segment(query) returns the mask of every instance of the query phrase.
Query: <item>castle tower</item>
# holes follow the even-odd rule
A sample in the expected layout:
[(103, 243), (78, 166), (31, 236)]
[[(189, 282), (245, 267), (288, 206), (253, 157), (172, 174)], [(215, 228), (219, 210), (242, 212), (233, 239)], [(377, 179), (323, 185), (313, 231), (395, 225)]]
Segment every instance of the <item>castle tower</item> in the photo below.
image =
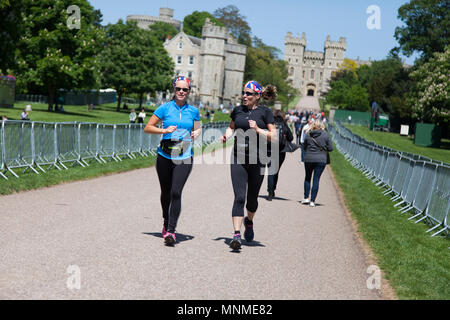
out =
[(228, 36), (228, 28), (215, 26), (207, 17), (202, 30), (202, 36), (203, 40), (201, 46), (201, 50), (200, 54), (201, 64), (199, 87), (200, 98), (203, 104), (218, 105), (223, 102), (224, 73), (225, 63), (225, 47)]
[[(346, 49), (347, 47), (346, 38), (342, 37), (336, 42), (330, 40), (330, 36), (328, 36), (325, 42), (324, 47), (324, 67), (325, 79), (330, 79), (333, 72), (339, 69), (344, 60), (345, 56)], [(325, 90), (329, 89), (329, 84), (324, 82), (323, 87)]]
[(303, 66), (303, 61), (306, 45), (307, 43), (305, 33), (303, 33), (301, 38), (293, 36), (291, 32), (288, 32), (285, 38), (285, 47), (284, 58), (288, 65), (288, 81), (291, 81), (294, 88), (300, 89), (301, 85), (301, 81)]

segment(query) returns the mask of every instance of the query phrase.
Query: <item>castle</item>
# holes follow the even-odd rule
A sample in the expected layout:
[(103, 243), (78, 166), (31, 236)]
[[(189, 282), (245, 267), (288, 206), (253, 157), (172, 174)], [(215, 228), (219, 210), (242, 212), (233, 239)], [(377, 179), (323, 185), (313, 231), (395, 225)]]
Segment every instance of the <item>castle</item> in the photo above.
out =
[(306, 50), (307, 43), (305, 33), (303, 33), (301, 39), (299, 36), (295, 37), (289, 31), (285, 38), (285, 47), (284, 58), (288, 65), (288, 80), (294, 88), (298, 89), (303, 97), (308, 96), (319, 97), (329, 90), (329, 81), (334, 71), (338, 70), (344, 59), (347, 46), (346, 40), (343, 36), (336, 42), (330, 40), (330, 35), (326, 39), (323, 52), (319, 52)]
[(149, 26), (157, 22), (162, 22), (167, 23), (172, 25), (179, 30), (181, 29), (181, 21), (173, 19), (174, 10), (169, 8), (160, 8), (159, 13), (159, 17), (150, 16), (146, 15), (131, 15), (127, 16), (126, 20), (136, 21), (138, 26), (143, 29), (148, 29)]
[[(202, 39), (188, 35), (182, 30), (172, 38), (165, 41), (164, 47), (175, 63), (175, 76), (187, 76), (191, 81), (191, 88), (190, 101), (196, 103), (202, 102), (205, 106), (234, 105), (240, 102), (243, 83), (247, 47), (238, 43), (230, 34), (227, 28), (216, 26), (207, 18), (202, 30)], [(156, 21), (164, 21), (157, 17), (139, 16), (138, 27), (146, 28)], [(169, 12), (173, 18), (173, 9), (161, 8), (159, 12), (165, 14), (164, 20)], [(135, 16), (128, 16), (127, 19), (135, 20)]]

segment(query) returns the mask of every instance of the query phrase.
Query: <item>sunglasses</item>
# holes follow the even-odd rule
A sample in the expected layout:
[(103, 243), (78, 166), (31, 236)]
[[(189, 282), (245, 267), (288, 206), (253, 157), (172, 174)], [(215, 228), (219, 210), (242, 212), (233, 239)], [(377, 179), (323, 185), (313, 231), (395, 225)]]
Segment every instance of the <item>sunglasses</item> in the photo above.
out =
[(250, 92), (246, 91), (248, 92), (243, 91), (242, 94), (244, 96), (254, 96), (257, 94), (255, 93)]
[(188, 88), (183, 88), (175, 87), (176, 92), (182, 91), (186, 93), (190, 91), (189, 90)]

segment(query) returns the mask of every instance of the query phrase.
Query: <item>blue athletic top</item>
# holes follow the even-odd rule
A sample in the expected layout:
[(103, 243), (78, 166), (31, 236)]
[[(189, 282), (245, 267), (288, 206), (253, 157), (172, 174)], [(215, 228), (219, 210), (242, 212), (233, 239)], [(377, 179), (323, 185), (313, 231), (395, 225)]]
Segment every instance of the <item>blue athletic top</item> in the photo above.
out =
[[(177, 126), (177, 130), (172, 133), (167, 133), (162, 136), (162, 140), (168, 139), (169, 140), (177, 140), (192, 141), (191, 137), (191, 133), (194, 121), (200, 121), (200, 114), (198, 109), (186, 103), (184, 106), (180, 107), (173, 100), (160, 106), (155, 110), (154, 115), (158, 117), (163, 123), (163, 128), (166, 129), (171, 126)], [(186, 152), (174, 158), (162, 151), (160, 147), (158, 147), (158, 154), (168, 159), (181, 160), (189, 158), (193, 156), (192, 143)]]

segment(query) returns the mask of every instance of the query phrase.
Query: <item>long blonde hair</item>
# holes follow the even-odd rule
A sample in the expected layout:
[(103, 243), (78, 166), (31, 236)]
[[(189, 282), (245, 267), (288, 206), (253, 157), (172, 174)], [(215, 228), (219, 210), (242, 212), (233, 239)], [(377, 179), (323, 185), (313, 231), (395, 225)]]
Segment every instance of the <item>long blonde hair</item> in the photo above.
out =
[(310, 126), (308, 131), (319, 130), (325, 131), (325, 126), (323, 122), (319, 119), (316, 119)]

